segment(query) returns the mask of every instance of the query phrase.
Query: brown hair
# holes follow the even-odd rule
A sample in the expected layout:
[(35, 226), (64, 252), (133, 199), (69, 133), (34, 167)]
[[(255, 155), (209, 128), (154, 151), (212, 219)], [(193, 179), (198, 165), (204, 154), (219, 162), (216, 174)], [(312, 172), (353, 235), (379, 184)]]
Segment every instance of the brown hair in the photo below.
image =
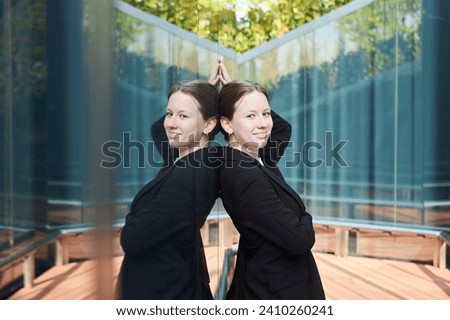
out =
[[(211, 118), (214, 118), (218, 120), (219, 116), (218, 99), (218, 92), (215, 86), (214, 86), (208, 82), (199, 80), (195, 80), (187, 82), (181, 83), (172, 86), (168, 93), (167, 97), (169, 99), (171, 95), (179, 91), (185, 94), (192, 96), (199, 104), (199, 110), (204, 120), (207, 120)], [(209, 140), (213, 139), (219, 130), (219, 126), (217, 124), (215, 127), (208, 135)]]
[[(234, 80), (224, 85), (219, 94), (219, 110), (220, 116), (232, 120), (234, 113), (236, 109), (236, 103), (244, 96), (252, 92), (257, 91), (265, 95), (268, 101), (269, 97), (267, 90), (262, 86), (258, 83), (253, 81), (247, 80), (242, 81), (240, 80)], [(220, 130), (225, 137), (228, 142), (229, 135), (225, 131), (220, 125)]]

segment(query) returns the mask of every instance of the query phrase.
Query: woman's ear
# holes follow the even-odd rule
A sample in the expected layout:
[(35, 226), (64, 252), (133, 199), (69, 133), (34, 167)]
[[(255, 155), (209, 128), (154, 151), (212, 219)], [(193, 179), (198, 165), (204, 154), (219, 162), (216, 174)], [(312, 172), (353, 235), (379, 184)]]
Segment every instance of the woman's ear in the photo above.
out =
[(222, 127), (229, 135), (233, 134), (233, 131), (230, 120), (227, 118), (223, 117), (220, 119), (220, 123)]
[(215, 127), (217, 123), (217, 119), (213, 117), (209, 119), (208, 119), (206, 123), (205, 127), (203, 131), (204, 134), (208, 135)]

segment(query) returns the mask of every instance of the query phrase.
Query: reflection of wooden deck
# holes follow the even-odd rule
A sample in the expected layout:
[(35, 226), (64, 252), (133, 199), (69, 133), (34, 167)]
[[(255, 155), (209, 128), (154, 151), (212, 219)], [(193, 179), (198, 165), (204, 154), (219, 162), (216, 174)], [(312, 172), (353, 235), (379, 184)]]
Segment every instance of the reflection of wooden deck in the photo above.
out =
[[(355, 300), (359, 299), (372, 300), (410, 299), (417, 300), (445, 300), (450, 299), (450, 270), (436, 268), (430, 265), (418, 264), (406, 262), (358, 257), (339, 257), (332, 254), (319, 253), (315, 252), (315, 256), (322, 278), (327, 298), (333, 300)], [(35, 279), (33, 288), (20, 290), (8, 299), (12, 300), (36, 299), (57, 300), (71, 300), (96, 299), (96, 265), (94, 260), (54, 267)], [(206, 251), (211, 277), (211, 286), (214, 292), (217, 285), (223, 258), (223, 251), (210, 246)], [(116, 278), (122, 257), (112, 258), (113, 276)]]

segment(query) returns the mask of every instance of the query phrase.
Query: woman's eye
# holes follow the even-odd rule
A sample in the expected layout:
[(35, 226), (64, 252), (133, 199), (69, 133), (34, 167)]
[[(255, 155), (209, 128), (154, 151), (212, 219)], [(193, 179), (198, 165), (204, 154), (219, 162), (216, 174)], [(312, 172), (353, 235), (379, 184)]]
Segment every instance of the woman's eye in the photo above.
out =
[(172, 117), (173, 115), (174, 114), (170, 112), (166, 112), (165, 116), (168, 117)]
[(245, 117), (252, 119), (256, 117), (255, 116), (254, 114), (250, 114)]
[(271, 113), (270, 112), (266, 112), (262, 114), (264, 115), (263, 116), (267, 117), (271, 116)]
[(188, 116), (183, 114), (180, 114), (180, 118), (184, 119), (187, 118), (188, 118)]

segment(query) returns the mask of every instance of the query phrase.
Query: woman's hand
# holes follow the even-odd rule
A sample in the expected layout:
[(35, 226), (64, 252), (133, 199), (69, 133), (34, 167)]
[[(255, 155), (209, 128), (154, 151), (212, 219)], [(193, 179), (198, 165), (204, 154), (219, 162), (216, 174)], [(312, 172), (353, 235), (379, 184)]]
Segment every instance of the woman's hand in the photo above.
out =
[(224, 58), (219, 56), (216, 60), (216, 64), (212, 74), (209, 81), (212, 85), (220, 84), (224, 85), (231, 81), (231, 79), (224, 63)]

